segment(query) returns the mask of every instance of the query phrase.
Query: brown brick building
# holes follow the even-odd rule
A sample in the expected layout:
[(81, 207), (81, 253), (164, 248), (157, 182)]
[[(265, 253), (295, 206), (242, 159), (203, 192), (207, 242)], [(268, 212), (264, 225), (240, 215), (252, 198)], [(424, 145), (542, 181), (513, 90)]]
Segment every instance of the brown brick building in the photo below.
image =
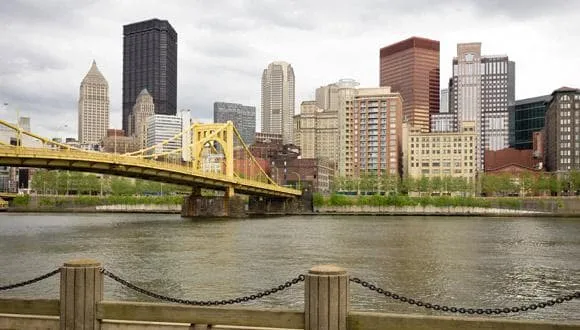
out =
[(552, 97), (545, 115), (545, 127), (543, 132), (545, 133), (544, 153), (546, 169), (551, 172), (566, 172), (580, 169), (580, 89), (563, 87), (556, 90), (552, 93)]
[(497, 151), (485, 150), (485, 170), (486, 174), (495, 174), (508, 173), (513, 175), (517, 175), (521, 173), (538, 173), (542, 172), (541, 168), (541, 163), (542, 159), (534, 156), (534, 150), (528, 149), (520, 150), (513, 148), (506, 148)]
[(390, 86), (393, 92), (399, 92), (403, 99), (403, 114), (411, 125), (429, 131), (430, 121), (430, 113), (439, 113), (439, 86), (440, 78), (439, 67), (440, 56), (439, 52), (440, 46), (439, 41), (416, 37), (407, 39), (380, 49), (380, 86)]

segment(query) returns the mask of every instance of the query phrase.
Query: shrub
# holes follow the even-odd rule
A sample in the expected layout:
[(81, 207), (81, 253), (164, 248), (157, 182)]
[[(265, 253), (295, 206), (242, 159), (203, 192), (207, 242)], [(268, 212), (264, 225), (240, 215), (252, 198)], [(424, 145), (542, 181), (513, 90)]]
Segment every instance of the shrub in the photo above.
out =
[(12, 200), (12, 204), (15, 206), (22, 207), (28, 206), (30, 201), (30, 195), (18, 195)]
[(319, 207), (323, 206), (325, 204), (325, 200), (323, 195), (319, 193), (314, 193), (313, 196), (313, 202), (314, 206)]

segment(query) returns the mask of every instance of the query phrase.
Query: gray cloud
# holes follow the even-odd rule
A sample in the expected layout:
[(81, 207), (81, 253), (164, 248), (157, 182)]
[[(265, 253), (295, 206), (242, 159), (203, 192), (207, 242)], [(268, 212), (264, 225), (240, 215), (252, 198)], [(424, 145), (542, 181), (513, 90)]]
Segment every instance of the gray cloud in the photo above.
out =
[[(378, 84), (378, 48), (414, 34), (441, 40), (441, 80), (443, 85), (450, 73), (450, 62), (456, 43), (464, 41), (482, 41), (486, 53), (507, 53), (517, 62), (517, 95), (523, 97), (545, 94), (562, 84), (580, 85), (580, 65), (577, 60), (580, 38), (576, 23), (580, 20), (580, 1), (496, 0), (442, 0), (434, 4), (432, 0), (361, 0), (357, 2), (330, 0), (309, 1), (305, 0), (262, 0), (167, 1), (161, 7), (156, 0), (47, 1), (9, 0), (0, 3), (0, 104), (6, 102), (22, 110), (22, 114), (31, 116), (33, 128), (48, 134), (61, 127), (66, 120), (71, 135), (75, 134), (79, 85), (94, 57), (109, 83), (111, 104), (111, 126), (120, 127), (122, 60), (122, 25), (154, 17), (169, 20), (179, 33), (178, 108), (191, 108), (196, 118), (212, 118), (213, 102), (219, 100), (243, 103), (259, 107), (261, 72), (271, 60), (286, 60), (293, 64), (297, 79), (297, 104), (313, 96), (314, 88), (347, 76), (360, 80), (364, 87)], [(534, 45), (524, 40), (524, 36), (534, 35)], [(559, 57), (553, 64), (554, 53)]]

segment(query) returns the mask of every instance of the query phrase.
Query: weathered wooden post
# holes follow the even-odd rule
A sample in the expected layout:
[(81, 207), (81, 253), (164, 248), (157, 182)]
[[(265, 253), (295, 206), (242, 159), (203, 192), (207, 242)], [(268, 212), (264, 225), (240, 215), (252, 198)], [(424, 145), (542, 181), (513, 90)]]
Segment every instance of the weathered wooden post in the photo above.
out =
[(347, 317), (349, 309), (349, 279), (345, 269), (332, 265), (320, 265), (310, 269), (305, 279), (305, 330), (347, 330)]
[(100, 263), (94, 260), (88, 259), (80, 259), (67, 262), (61, 267), (60, 298), (60, 330), (100, 330), (100, 324), (96, 318), (96, 303), (103, 300), (103, 274), (99, 271)]

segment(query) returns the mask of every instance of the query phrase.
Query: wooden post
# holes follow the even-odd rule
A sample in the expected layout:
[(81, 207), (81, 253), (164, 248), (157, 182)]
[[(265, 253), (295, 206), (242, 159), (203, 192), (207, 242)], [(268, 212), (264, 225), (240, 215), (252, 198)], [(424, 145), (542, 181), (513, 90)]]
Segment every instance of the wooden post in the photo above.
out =
[(320, 265), (312, 268), (306, 276), (305, 281), (305, 330), (347, 330), (347, 317), (349, 309), (349, 279), (346, 271), (342, 268), (332, 265)]
[(67, 262), (61, 268), (60, 297), (60, 330), (100, 330), (100, 324), (96, 318), (96, 303), (103, 300), (103, 274), (99, 271), (100, 263), (94, 260), (88, 259), (80, 259)]

